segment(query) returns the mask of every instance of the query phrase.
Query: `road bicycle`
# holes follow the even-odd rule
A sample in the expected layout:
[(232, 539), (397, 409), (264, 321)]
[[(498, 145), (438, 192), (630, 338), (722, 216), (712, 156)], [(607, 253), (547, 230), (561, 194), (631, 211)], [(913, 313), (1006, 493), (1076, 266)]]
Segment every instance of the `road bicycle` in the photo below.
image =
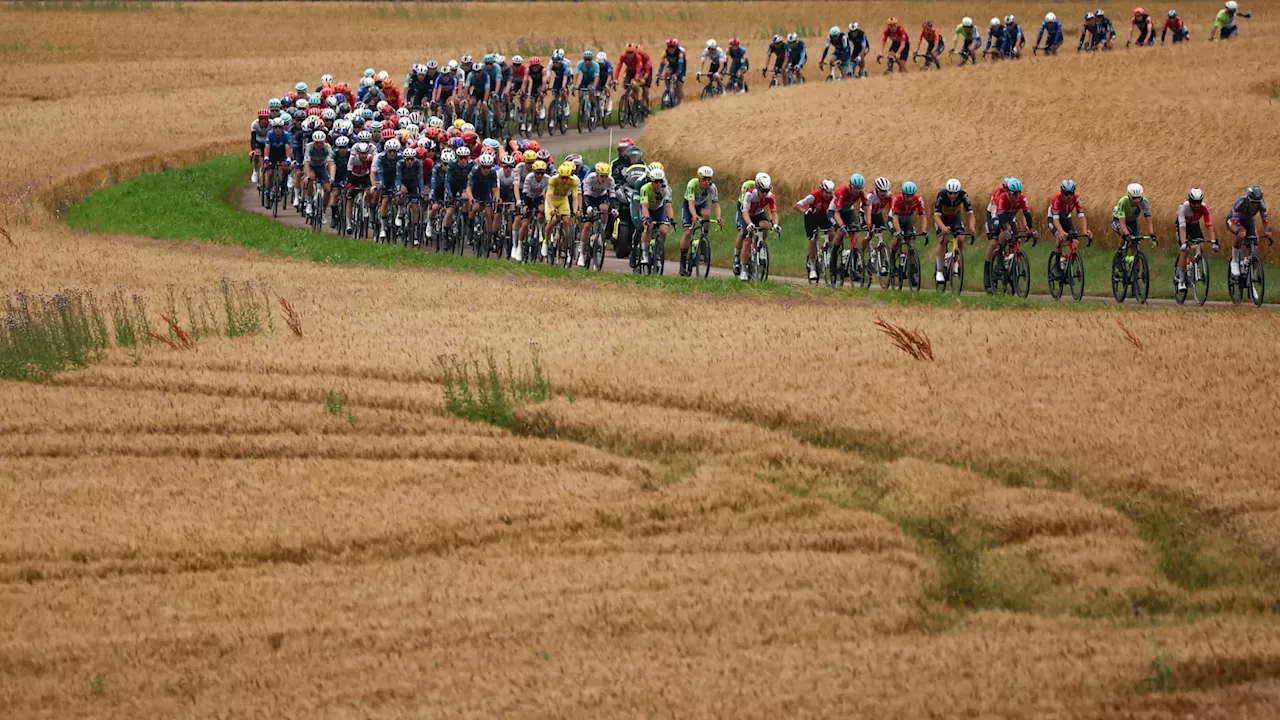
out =
[(748, 86), (746, 85), (745, 78), (742, 72), (738, 72), (730, 75), (724, 93), (738, 93), (740, 94), (748, 92)]
[(473, 216), (469, 218), (468, 227), (470, 236), (469, 241), (476, 258), (486, 258), (491, 252), (492, 236), (489, 231), (488, 214), (493, 208), (493, 202), (471, 201), (477, 206)]
[[(818, 284), (822, 283), (827, 274), (829, 262), (828, 242), (825, 238), (826, 234), (825, 230), (817, 229), (809, 236), (808, 240), (818, 246), (812, 263), (815, 275), (809, 279), (809, 284)], [(818, 240), (819, 236), (824, 239), (819, 243)]]
[(531, 132), (542, 138), (544, 132), (550, 132), (547, 122), (547, 110), (545, 100), (545, 91), (538, 91), (529, 98), (528, 109), (526, 116), (526, 128), (525, 135), (527, 138)]
[[(839, 227), (835, 230), (837, 242), (825, 240), (817, 252), (820, 264), (819, 279), (825, 281), (828, 287), (843, 286), (846, 278), (856, 278), (861, 266), (860, 258), (858, 253), (847, 250), (842, 251), (845, 239), (851, 237), (850, 231), (843, 227)], [(850, 248), (856, 247), (856, 240), (850, 240)], [(851, 263), (855, 263), (857, 267), (851, 267)], [(858, 260), (851, 260), (857, 256)]]
[(310, 192), (305, 206), (307, 222), (313, 231), (317, 232), (321, 232), (323, 227), (324, 213), (323, 201), (324, 197), (324, 189), (321, 183), (313, 179), (309, 183), (310, 188)]
[(833, 62), (829, 63), (819, 62), (819, 69), (826, 69), (825, 82), (837, 82), (843, 80), (846, 76), (842, 69), (848, 65), (844, 63)]
[(661, 109), (668, 109), (676, 107), (679, 103), (679, 99), (675, 91), (674, 77), (668, 75), (664, 80), (664, 90), (661, 100)]
[(919, 256), (914, 246), (914, 238), (918, 235), (912, 230), (906, 230), (901, 232), (898, 244), (899, 248), (890, 275), (890, 287), (901, 291), (904, 286), (913, 291), (918, 291), (921, 285)]
[(514, 202), (503, 202), (500, 206), (500, 210), (493, 242), (493, 250), (497, 253), (499, 258), (506, 258), (510, 257), (514, 244), (513, 232), (515, 216)]
[(1232, 258), (1239, 264), (1240, 275), (1228, 275), (1228, 291), (1233, 303), (1239, 304), (1247, 295), (1257, 307), (1263, 304), (1265, 296), (1265, 273), (1262, 259), (1258, 255), (1258, 236), (1251, 234), (1242, 238), (1242, 246), (1247, 246), (1250, 251), (1248, 259), (1243, 259), (1243, 248), (1232, 249)]
[(540, 255), (543, 236), (543, 228), (541, 215), (536, 208), (526, 208), (525, 215), (527, 225), (524, 237), (520, 239), (522, 250), (521, 262), (526, 264), (540, 261)]
[(637, 128), (643, 118), (642, 103), (637, 96), (637, 86), (632, 83), (625, 83), (624, 91), (618, 107), (618, 127), (622, 127), (628, 124)]
[[(350, 220), (351, 234), (357, 239), (364, 240), (368, 238), (370, 230), (370, 222), (368, 200), (368, 190), (358, 188), (354, 190), (356, 195), (352, 203), (352, 216)], [(348, 192), (353, 192), (349, 188)]]
[(547, 238), (547, 255), (545, 260), (548, 264), (569, 267), (572, 261), (572, 244), (566, 235), (564, 217), (568, 217), (568, 223), (571, 228), (575, 223), (573, 216), (557, 216), (550, 229), (550, 233)]
[(278, 217), (280, 207), (287, 195), (288, 191), (287, 185), (288, 169), (282, 164), (269, 164), (272, 176), (268, 204), (271, 209), (273, 217)]
[(594, 113), (596, 126), (604, 128), (609, 128), (611, 120), (612, 100), (608, 84), (596, 92), (596, 100), (594, 104)]
[(1184, 304), (1189, 292), (1198, 305), (1202, 305), (1207, 301), (1210, 282), (1209, 265), (1201, 250), (1201, 244), (1207, 241), (1203, 239), (1190, 239), (1186, 241), (1194, 247), (1194, 252), (1189, 255), (1187, 263), (1182, 273), (1182, 280), (1180, 284), (1176, 256), (1174, 262), (1173, 285), (1173, 296), (1178, 305)]
[(576, 123), (577, 131), (581, 134), (585, 128), (589, 132), (593, 132), (597, 124), (596, 103), (592, 98), (593, 91), (579, 89), (578, 119)]
[(788, 67), (785, 72), (786, 84), (787, 86), (791, 86), (799, 84), (801, 85), (805, 83), (805, 79), (800, 68), (794, 67)]
[[(877, 226), (868, 231), (868, 240), (869, 246), (863, 262), (864, 270), (861, 284), (864, 289), (870, 287), (873, 275), (878, 276), (881, 288), (887, 290), (890, 286), (890, 264), (889, 249), (885, 242), (884, 236), (890, 229), (884, 226)], [(870, 243), (874, 239), (874, 244)]]
[[(865, 271), (865, 259), (857, 246), (857, 234), (860, 230), (856, 227), (850, 228), (841, 227), (837, 229), (837, 235), (838, 241), (831, 250), (833, 264), (839, 264), (839, 274), (838, 283), (842, 288), (847, 278), (851, 286), (862, 283)], [(838, 251), (840, 254), (839, 261), (835, 263)]]
[(899, 59), (897, 55), (891, 54), (887, 56), (877, 56), (877, 64), (880, 64), (882, 58), (887, 58), (885, 74), (888, 75), (898, 72), (905, 72), (904, 62)]
[(562, 135), (567, 133), (570, 110), (567, 94), (567, 88), (554, 92), (549, 113), (548, 128), (548, 134), (553, 134), (557, 127)]
[(1132, 297), (1144, 304), (1148, 298), (1150, 278), (1148, 261), (1141, 249), (1142, 240), (1150, 240), (1153, 248), (1158, 245), (1155, 236), (1130, 235), (1120, 246), (1113, 258), (1112, 269), (1112, 284), (1113, 296), (1117, 303), (1123, 303), (1127, 297)]
[(988, 293), (998, 292), (1023, 298), (1028, 297), (1030, 289), (1030, 269), (1027, 257), (1021, 248), (1021, 241), (1031, 239), (1033, 247), (1038, 241), (1038, 235), (1033, 231), (1019, 233), (1006, 230), (1004, 232), (1005, 239), (998, 250), (998, 254), (991, 263), (987, 289)]
[[(701, 99), (706, 100), (714, 98), (726, 92), (719, 80), (720, 73), (712, 75), (707, 75), (707, 79), (701, 92)], [(701, 82), (704, 74), (700, 72), (696, 74), (696, 79)]]
[(932, 53), (920, 53), (918, 52), (913, 54), (913, 63), (917, 63), (919, 58), (924, 57), (924, 64), (923, 71), (927, 71), (931, 69), (942, 69), (938, 61), (938, 55), (936, 52)]
[(657, 222), (648, 219), (645, 224), (648, 241), (643, 244), (647, 251), (648, 259), (646, 263), (645, 254), (640, 247), (633, 247), (632, 253), (638, 255), (633, 271), (637, 274), (665, 275), (665, 240), (662, 236), (661, 227), (673, 225), (669, 220)]
[(397, 211), (397, 215), (400, 219), (400, 226), (398, 232), (402, 245), (406, 247), (413, 246), (420, 246), (424, 238), (426, 226), (426, 204), (420, 193), (403, 198), (403, 203)]
[(691, 235), (690, 246), (684, 264), (681, 268), (681, 275), (708, 278), (711, 267), (711, 245), (708, 235), (710, 222), (717, 222), (718, 227), (720, 222), (709, 220), (700, 220), (698, 227)]
[[(951, 292), (958, 295), (962, 293), (965, 279), (965, 269), (962, 238), (968, 237), (970, 246), (975, 241), (975, 234), (971, 232), (964, 232), (954, 233), (947, 231), (939, 238), (939, 242), (948, 242), (948, 247), (943, 256), (943, 281), (939, 283), (935, 281), (936, 289), (940, 292)], [(925, 245), (927, 246), (928, 239), (926, 234)]]
[(770, 268), (770, 261), (768, 239), (771, 229), (775, 236), (780, 236), (780, 228), (776, 225), (769, 226), (758, 225), (752, 229), (749, 240), (749, 251), (744, 262), (744, 268), (747, 272), (749, 280), (768, 281)]
[[(1083, 261), (1078, 252), (1077, 241), (1080, 237), (1079, 233), (1071, 232), (1066, 235), (1065, 253), (1056, 249), (1050, 252), (1047, 264), (1047, 283), (1050, 295), (1055, 301), (1061, 298), (1065, 289), (1069, 288), (1071, 296), (1078, 302), (1083, 298), (1085, 283), (1085, 269)], [(1086, 235), (1087, 246), (1092, 246), (1092, 235)]]
[(586, 212), (590, 223), (585, 237), (579, 239), (584, 257), (584, 266), (588, 269), (602, 270), (605, 253), (605, 237), (608, 226), (608, 213), (601, 213), (599, 207), (593, 206)]
[[(977, 61), (977, 57), (972, 48), (970, 48), (967, 43), (960, 51), (959, 54), (960, 61), (957, 67), (962, 67), (967, 64), (975, 65)], [(954, 48), (948, 52), (950, 54), (956, 54), (956, 50)]]

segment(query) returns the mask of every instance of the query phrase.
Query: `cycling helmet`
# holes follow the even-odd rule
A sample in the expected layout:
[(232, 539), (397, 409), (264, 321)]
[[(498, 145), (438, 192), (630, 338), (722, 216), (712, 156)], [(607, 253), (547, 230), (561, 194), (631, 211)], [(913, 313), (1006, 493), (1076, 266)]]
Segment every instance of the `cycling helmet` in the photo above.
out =
[(295, 91), (300, 94), (307, 93), (308, 89), (307, 83), (303, 82), (298, 82), (295, 86)]
[(458, 148), (454, 151), (457, 158), (462, 159), (468, 158), (471, 154), (471, 150), (464, 145), (464, 146)]
[(636, 44), (630, 42), (625, 45), (624, 53), (632, 53), (636, 52), (637, 48)]
[(545, 150), (537, 150), (536, 153), (536, 157), (540, 160), (546, 162), (550, 162), (551, 156), (549, 152)]
[(278, 98), (269, 99), (268, 108), (272, 110), (279, 110), (282, 106), (282, 101)]
[(539, 152), (541, 149), (540, 144), (536, 140), (532, 140), (528, 142), (527, 149), (534, 150), (532, 151)]
[(665, 170), (664, 166), (661, 162), (655, 161), (649, 164), (646, 168), (647, 172), (651, 173), (658, 170)]
[(1070, 194), (1075, 194), (1076, 190), (1076, 184), (1074, 180), (1070, 178), (1066, 178), (1061, 183), (1060, 188), (1063, 193)]
[(372, 109), (368, 108), (361, 109), (361, 117), (367, 122), (373, 121), (375, 114)]
[(367, 130), (363, 130), (357, 134), (357, 140), (367, 143), (372, 141), (372, 133)]
[(577, 154), (570, 154), (565, 157), (565, 161), (572, 163), (576, 166), (580, 166), (583, 159), (581, 155)]
[(796, 32), (792, 32), (788, 34), (786, 39), (788, 43), (792, 43), (797, 42), (798, 36)]
[(472, 56), (468, 54), (462, 56), (460, 61), (463, 66), (467, 65), (472, 64), (473, 60)]
[(302, 110), (306, 110), (308, 106), (309, 102), (306, 98), (298, 98), (295, 103), (295, 108)]
[(1094, 14), (1091, 12), (1087, 12), (1085, 15), (1085, 19), (1086, 21), (1095, 19), (1094, 18)]
[(740, 40), (735, 36), (730, 39), (729, 44), (729, 48), (736, 48), (740, 46)]
[(1177, 11), (1174, 9), (1172, 9), (1168, 11), (1168, 17), (1172, 19), (1177, 17)]
[(325, 103), (327, 107), (336, 109), (339, 103), (339, 96), (331, 95), (325, 99)]
[(1139, 6), (1134, 9), (1133, 13), (1135, 17), (1137, 17), (1145, 15), (1147, 13), (1143, 7)]
[(415, 149), (410, 148), (406, 148), (399, 152), (402, 159), (408, 160), (417, 159), (417, 154)]
[(1128, 196), (1132, 199), (1138, 199), (1143, 197), (1144, 191), (1142, 185), (1135, 183), (1128, 184), (1127, 191)]
[(1048, 12), (1045, 17), (1045, 22), (1053, 23), (1057, 21), (1056, 15), (1052, 12)]
[(312, 135), (313, 142), (319, 143), (323, 143), (327, 138), (326, 134), (322, 131), (315, 131)]
[(393, 152), (398, 151), (402, 148), (400, 141), (394, 138), (392, 138), (387, 140), (384, 145), (384, 150), (388, 152)]
[(452, 150), (446, 148), (441, 154), (441, 161), (446, 164), (453, 163), (457, 160), (455, 154)]
[(972, 27), (974, 23), (971, 17), (966, 16), (962, 20), (962, 25), (967, 28)]
[(483, 168), (487, 167), (490, 168), (494, 165), (494, 160), (493, 155), (486, 153), (481, 155), (477, 163)]
[(512, 65), (522, 65), (524, 61), (521, 55), (515, 55), (512, 59)]
[(1104, 11), (1100, 8), (1095, 11), (1095, 16), (1098, 17), (1104, 17), (1105, 15)]
[(823, 179), (820, 184), (820, 191), (825, 194), (830, 194), (834, 193), (835, 187), (834, 182), (828, 179)]
[(1246, 194), (1249, 201), (1254, 202), (1262, 202), (1264, 195), (1262, 188), (1255, 185), (1248, 189)]
[(601, 177), (607, 177), (610, 172), (610, 165), (605, 162), (599, 162), (594, 167), (594, 172)]
[(902, 184), (902, 194), (905, 196), (914, 196), (917, 192), (918, 189), (915, 183), (911, 181), (907, 181)]
[(485, 146), (497, 150), (500, 146), (499, 141), (493, 138), (487, 138), (481, 143)]
[(562, 178), (570, 178), (574, 173), (574, 168), (572, 164), (566, 162), (560, 164), (557, 168), (557, 175)]
[(460, 137), (454, 137), (449, 140), (449, 145), (454, 148), (464, 147), (465, 141)]
[(766, 173), (760, 172), (755, 177), (756, 185), (757, 189), (767, 192), (767, 191), (771, 190), (771, 177)]
[(706, 49), (716, 49), (718, 45), (715, 39), (709, 39), (706, 43)]
[(713, 178), (714, 174), (713, 168), (709, 166), (702, 166), (698, 168), (697, 173), (698, 177), (710, 179)]
[(537, 160), (537, 152), (530, 150), (526, 150), (523, 155), (523, 160), (527, 163), (531, 163)]
[(1015, 16), (1011, 14), (1006, 16), (1004, 20), (1005, 24), (1011, 24), (1015, 23)]
[(406, 107), (401, 107), (395, 110), (397, 116), (403, 118), (407, 117), (409, 115), (409, 111)]
[(594, 55), (593, 51), (587, 50), (583, 50), (583, 61), (590, 61), (594, 59)]
[(412, 72), (415, 74), (425, 74), (427, 71), (426, 66), (420, 63), (415, 63), (412, 67)]
[(1203, 202), (1203, 191), (1199, 188), (1192, 188), (1187, 195), (1189, 202), (1198, 204)]
[(541, 66), (541, 59), (537, 56), (533, 56), (530, 61), (531, 66), (536, 67)]
[(539, 160), (533, 163), (532, 168), (535, 173), (545, 173), (548, 169), (547, 163), (541, 160)]
[(459, 66), (459, 61), (452, 59), (448, 61), (446, 67), (447, 71), (454, 72), (458, 71)]
[(361, 79), (361, 86), (366, 88), (370, 88), (374, 85), (374, 81), (372, 77), (366, 77)]
[[(662, 169), (658, 169), (651, 172), (649, 176), (652, 182), (665, 182), (665, 173)], [(562, 174), (563, 176), (563, 169)]]
[(632, 139), (628, 137), (622, 137), (618, 142), (617, 148), (618, 147), (620, 151), (635, 144)]
[(783, 42), (783, 37), (780, 35), (774, 35), (771, 41), (772, 44), (777, 44)]
[(435, 150), (437, 146), (436, 142), (429, 138), (420, 141), (418, 146), (424, 150)]
[(850, 185), (855, 188), (862, 189), (865, 185), (865, 178), (860, 174), (854, 173), (850, 178)]
[(452, 127), (456, 129), (461, 130), (466, 123), (463, 119), (459, 118), (455, 118), (452, 123)]
[(353, 147), (353, 152), (360, 154), (366, 154), (371, 150), (367, 142), (357, 142)]
[(896, 16), (890, 16), (885, 23), (890, 26), (896, 25), (900, 22)]
[(962, 190), (962, 184), (957, 178), (951, 178), (946, 182), (945, 187), (946, 192), (951, 193), (960, 193)]
[(990, 27), (997, 27), (1001, 25), (1001, 22), (999, 18), (993, 17), (990, 22)]
[(835, 37), (841, 34), (841, 29), (837, 26), (832, 26), (829, 31), (829, 35), (832, 37)]
[(883, 192), (887, 192), (891, 190), (891, 181), (886, 177), (881, 176), (876, 179), (874, 183), (874, 186), (877, 191)]
[(473, 72), (479, 72), (484, 70), (484, 64), (477, 62), (472, 64), (471, 68)]
[(565, 51), (561, 48), (558, 48), (553, 51), (552, 59), (558, 61), (563, 59), (565, 55)]
[(496, 62), (497, 58), (496, 54), (492, 53), (486, 53), (483, 58), (483, 62), (487, 64)]
[(330, 121), (336, 120), (337, 114), (335, 110), (331, 108), (327, 108), (322, 111), (322, 119)]
[(1008, 183), (1008, 191), (1015, 194), (1021, 193), (1023, 190), (1022, 182), (1016, 178), (1009, 178)]
[(428, 148), (420, 146), (416, 149), (415, 154), (419, 160), (425, 160), (428, 152)]
[(511, 154), (505, 154), (502, 160), (502, 165), (509, 167), (513, 167), (516, 163), (516, 157)]
[(369, 125), (371, 130), (376, 133), (380, 133), (388, 124), (376, 120), (370, 122)]
[(849, 31), (852, 32), (858, 30), (860, 26), (858, 22), (851, 22), (848, 27)]
[(372, 78), (375, 74), (375, 69), (371, 67), (365, 69), (362, 76)]
[(479, 135), (473, 131), (469, 130), (464, 130), (461, 135), (461, 139), (468, 145), (474, 145), (479, 139)]
[(423, 124), (424, 118), (423, 114), (417, 110), (409, 112), (409, 120), (412, 125), (419, 126)]
[(257, 110), (257, 119), (270, 119), (270, 111), (266, 108)]
[(475, 133), (475, 126), (470, 123), (464, 123), (460, 129), (463, 134), (470, 132)]
[(1225, 4), (1226, 9), (1233, 12), (1238, 10), (1238, 3), (1234, 0), (1228, 0)]
[(673, 37), (666, 41), (666, 47), (671, 49), (675, 49), (679, 47), (679, 43), (677, 39)]
[(345, 116), (351, 113), (351, 106), (345, 102), (341, 102), (337, 108), (338, 113)]
[(272, 118), (269, 122), (271, 127), (284, 127), (284, 121), (283, 117), (278, 117), (276, 118)]
[(601, 51), (596, 54), (595, 59), (597, 62), (602, 63), (607, 62), (607, 54), (603, 51)]

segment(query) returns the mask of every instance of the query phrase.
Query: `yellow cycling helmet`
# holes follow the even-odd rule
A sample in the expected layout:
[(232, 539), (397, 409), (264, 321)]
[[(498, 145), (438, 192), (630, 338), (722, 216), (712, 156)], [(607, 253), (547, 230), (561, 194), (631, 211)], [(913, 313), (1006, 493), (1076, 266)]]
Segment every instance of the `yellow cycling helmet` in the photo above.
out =
[(568, 178), (572, 176), (575, 168), (572, 163), (565, 162), (560, 165), (557, 170), (558, 175), (562, 178)]
[(655, 170), (665, 170), (664, 166), (661, 162), (656, 161), (649, 163), (646, 169), (650, 173)]
[(533, 162), (537, 160), (537, 153), (532, 150), (526, 150), (523, 154), (523, 160), (526, 162)]
[(533, 163), (532, 169), (536, 172), (544, 172), (549, 168), (545, 162), (539, 160)]
[(456, 118), (453, 123), (453, 127), (456, 129), (461, 130), (464, 126), (466, 124), (464, 120), (460, 118)]
[(596, 164), (595, 169), (596, 175), (604, 176), (608, 176), (610, 173), (610, 165), (605, 162), (601, 162)]

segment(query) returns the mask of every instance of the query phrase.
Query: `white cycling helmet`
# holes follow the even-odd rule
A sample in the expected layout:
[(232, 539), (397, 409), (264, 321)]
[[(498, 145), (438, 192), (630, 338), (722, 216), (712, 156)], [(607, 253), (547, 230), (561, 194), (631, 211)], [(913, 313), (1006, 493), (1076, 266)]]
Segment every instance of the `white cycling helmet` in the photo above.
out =
[(835, 183), (828, 179), (823, 179), (820, 184), (820, 188), (821, 192), (829, 194), (834, 193), (835, 189)]
[(315, 142), (323, 142), (327, 138), (326, 134), (322, 131), (315, 131), (312, 135), (312, 140)]
[(443, 129), (445, 125), (443, 118), (437, 116), (433, 116), (428, 119), (428, 126), (439, 129)]
[(370, 148), (367, 142), (357, 142), (353, 147), (353, 151), (359, 154), (365, 154), (369, 152)]
[(1188, 200), (1199, 203), (1199, 202), (1203, 202), (1204, 197), (1203, 192), (1200, 188), (1192, 188), (1188, 194)]
[(284, 127), (284, 121), (283, 116), (270, 119), (269, 124), (272, 127)]
[(798, 41), (798, 36), (796, 32), (792, 32), (788, 34), (786, 39), (788, 43), (792, 43)]
[(461, 57), (461, 64), (466, 65), (471, 64), (473, 60), (472, 56), (468, 54)]
[(1015, 21), (1015, 16), (1011, 14), (1006, 16), (1004, 20), (1005, 24), (1013, 24)]
[(702, 166), (698, 168), (697, 175), (700, 177), (709, 179), (713, 177), (714, 171), (710, 166)]
[(465, 123), (460, 130), (462, 133), (469, 132), (475, 132), (475, 126), (471, 123)]
[(401, 144), (399, 140), (393, 138), (386, 141), (384, 146), (384, 150), (388, 152), (398, 152), (401, 148)]
[(706, 49), (717, 49), (717, 42), (713, 39), (709, 39), (706, 43)]
[(962, 25), (965, 27), (972, 27), (974, 23), (971, 17), (966, 16), (962, 20)]
[(945, 186), (946, 192), (953, 193), (959, 193), (962, 189), (962, 184), (958, 179), (954, 178), (948, 180)]
[(409, 110), (405, 107), (401, 107), (396, 110), (396, 114), (403, 119), (409, 115)]
[(361, 130), (357, 135), (357, 140), (367, 143), (372, 141), (372, 133), (367, 130)]
[(649, 174), (650, 180), (657, 182), (665, 182), (665, 174), (664, 170), (660, 169), (653, 169)]
[(338, 105), (337, 96), (331, 95), (325, 100), (325, 104), (330, 108), (336, 109)]
[(459, 66), (458, 60), (450, 60), (447, 64), (447, 69), (451, 71), (456, 71)]
[(335, 110), (331, 108), (325, 108), (322, 112), (322, 119), (332, 121), (336, 119), (337, 115)]
[(1234, 0), (1228, 0), (1225, 4), (1226, 9), (1234, 12), (1238, 10), (1238, 3)]
[(420, 63), (415, 63), (412, 68), (413, 74), (424, 74), (428, 71), (425, 65)]
[(603, 51), (601, 51), (596, 54), (595, 59), (598, 62), (607, 62), (607, 54)]
[(389, 73), (385, 70), (377, 73), (376, 79), (380, 81), (385, 82), (389, 79)]
[(514, 55), (511, 60), (513, 65), (522, 65), (524, 61), (522, 56), (518, 55)]
[(454, 152), (450, 149), (447, 148), (441, 152), (441, 161), (445, 163), (452, 163), (456, 161), (456, 156)]
[(481, 167), (492, 167), (494, 163), (494, 156), (489, 153), (485, 153), (480, 156), (478, 163)]
[(771, 190), (772, 181), (770, 176), (766, 173), (760, 172), (755, 176), (756, 186), (758, 190), (767, 191)]
[(1056, 15), (1052, 12), (1046, 13), (1045, 20), (1047, 22), (1052, 23), (1057, 21)]
[(852, 32), (858, 30), (860, 26), (858, 22), (851, 22), (848, 27), (849, 31)]
[(321, 78), (321, 83), (325, 85), (329, 85), (333, 83), (334, 79), (331, 74), (324, 74)]
[(350, 140), (346, 135), (341, 135), (334, 139), (334, 143), (337, 148), (344, 148), (350, 144)]
[(837, 26), (832, 26), (829, 31), (829, 35), (833, 37), (837, 36), (841, 34), (841, 29)]
[(360, 81), (362, 87), (368, 88), (373, 86), (374, 82), (373, 78), (369, 77), (365, 77)]
[(1144, 190), (1141, 184), (1135, 183), (1128, 184), (1127, 192), (1129, 197), (1133, 199), (1143, 198)]
[(471, 152), (469, 148), (465, 146), (455, 149), (455, 156), (458, 158), (466, 158), (470, 156)]
[(892, 186), (890, 180), (886, 177), (880, 176), (875, 180), (874, 185), (875, 189), (882, 192), (888, 192)]
[(990, 27), (996, 27), (1001, 25), (1000, 19), (996, 17), (993, 17), (990, 22)]

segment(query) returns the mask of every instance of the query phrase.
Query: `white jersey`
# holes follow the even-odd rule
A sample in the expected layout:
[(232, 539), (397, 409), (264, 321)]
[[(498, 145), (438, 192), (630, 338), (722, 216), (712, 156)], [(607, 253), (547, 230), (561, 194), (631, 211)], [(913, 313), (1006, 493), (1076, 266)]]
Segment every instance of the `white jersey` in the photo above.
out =
[(704, 62), (709, 61), (713, 63), (717, 63), (722, 65), (727, 63), (727, 56), (725, 52), (722, 48), (717, 47), (713, 49), (704, 49), (701, 58)]
[(595, 198), (604, 197), (610, 197), (614, 193), (615, 185), (613, 178), (609, 175), (600, 176), (600, 175), (592, 171), (583, 182), (581, 188), (581, 194), (586, 197), (591, 197)]
[(270, 124), (262, 126), (256, 118), (251, 125), (251, 132), (255, 140), (261, 144), (265, 144), (267, 136), (270, 131)]
[(524, 178), (522, 186), (523, 194), (533, 198), (545, 197), (550, 179), (550, 173), (543, 173), (540, 177), (538, 173), (531, 172)]
[(497, 169), (498, 180), (500, 188), (507, 188), (514, 187), (519, 180), (516, 168), (512, 167), (510, 168), (503, 166)]

